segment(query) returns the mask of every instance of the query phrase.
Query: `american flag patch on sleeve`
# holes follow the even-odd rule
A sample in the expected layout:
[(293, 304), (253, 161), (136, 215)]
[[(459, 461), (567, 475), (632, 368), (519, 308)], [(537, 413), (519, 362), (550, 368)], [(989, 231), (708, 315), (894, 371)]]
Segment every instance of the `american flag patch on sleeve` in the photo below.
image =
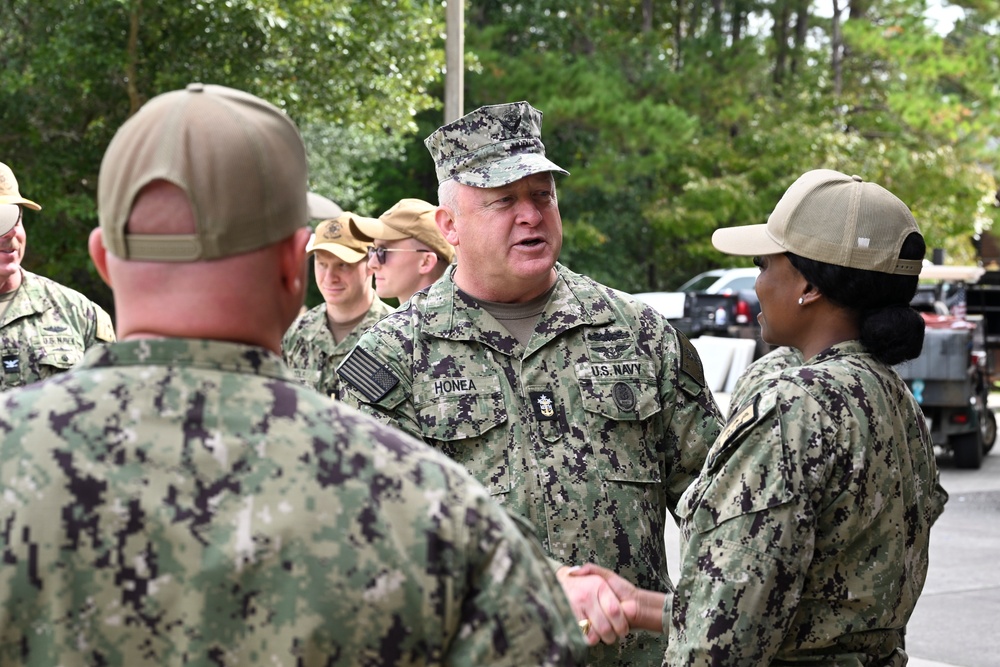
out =
[(376, 402), (382, 399), (386, 394), (398, 384), (399, 380), (388, 367), (382, 364), (364, 349), (355, 347), (338, 369), (339, 376), (361, 393), (364, 398), (371, 402)]

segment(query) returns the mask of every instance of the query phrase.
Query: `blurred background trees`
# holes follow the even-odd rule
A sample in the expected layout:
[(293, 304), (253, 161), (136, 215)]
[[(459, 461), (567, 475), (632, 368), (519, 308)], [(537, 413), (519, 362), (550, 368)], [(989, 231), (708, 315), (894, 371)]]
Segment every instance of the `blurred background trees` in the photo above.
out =
[[(545, 113), (543, 137), (550, 156), (573, 175), (557, 180), (566, 236), (562, 262), (624, 291), (669, 290), (698, 271), (739, 261), (715, 253), (709, 238), (717, 227), (763, 222), (785, 188), (804, 170), (828, 166), (884, 184), (910, 205), (931, 247), (943, 247), (952, 263), (975, 261), (969, 238), (995, 221), (1000, 113), (1000, 6), (989, 0), (576, 0), (478, 0), (467, 5), (465, 107), (526, 99)], [(146, 98), (196, 80), (247, 89), (283, 107), (301, 126), (309, 151), (313, 189), (360, 213), (377, 216), (403, 196), (437, 201), (433, 166), (421, 140), (442, 123), (444, 9), (440, 3), (421, 0), (180, 1), (165, 3), (137, 0), (0, 0), (0, 160), (14, 167), (24, 194), (44, 205), (42, 212), (28, 216), (29, 267), (106, 301), (106, 293), (89, 266), (84, 239), (96, 222), (95, 191), (100, 158), (114, 131)]]

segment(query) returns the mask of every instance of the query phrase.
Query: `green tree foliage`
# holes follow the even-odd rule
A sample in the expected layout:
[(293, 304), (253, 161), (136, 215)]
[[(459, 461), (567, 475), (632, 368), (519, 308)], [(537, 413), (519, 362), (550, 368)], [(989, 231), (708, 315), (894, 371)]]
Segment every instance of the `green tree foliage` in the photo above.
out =
[(763, 222), (783, 191), (803, 170), (832, 167), (885, 184), (910, 204), (932, 247), (945, 247), (951, 261), (974, 261), (969, 237), (995, 220), (996, 97), (1000, 92), (1000, 69), (997, 65), (998, 15), (993, 3), (965, 0), (965, 15), (946, 36), (928, 26), (924, 0), (602, 0), (493, 0), (469, 4), (466, 47), (480, 59), (477, 71), (466, 76), (466, 108), (525, 98), (545, 112), (544, 136), (549, 154), (573, 175), (558, 182), (566, 239), (562, 259), (572, 267), (627, 291), (671, 289), (698, 270), (747, 262), (718, 254), (710, 245), (711, 232), (720, 227)]
[(307, 139), (316, 190), (348, 206), (365, 203), (372, 189), (361, 166), (401, 152), (400, 137), (416, 131), (415, 115), (438, 104), (428, 88), (436, 84), (443, 61), (439, 38), (444, 20), (430, 3), (414, 0), (253, 0), (155, 2), (151, 0), (3, 0), (0, 10), (0, 158), (14, 169), (24, 194), (43, 205), (42, 212), (27, 214), (28, 252), (26, 267), (73, 286), (109, 307), (110, 296), (91, 268), (86, 253), (86, 237), (96, 224), (96, 184), (101, 157), (115, 130), (150, 97), (193, 81), (222, 84), (248, 90), (284, 108), (300, 124)]

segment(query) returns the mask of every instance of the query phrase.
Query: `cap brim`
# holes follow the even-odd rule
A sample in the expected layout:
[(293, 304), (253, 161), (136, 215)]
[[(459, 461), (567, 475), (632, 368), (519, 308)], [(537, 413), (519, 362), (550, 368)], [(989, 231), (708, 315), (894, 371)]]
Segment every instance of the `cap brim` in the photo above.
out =
[(342, 245), (329, 243), (323, 243), (314, 245), (311, 241), (307, 246), (306, 251), (308, 255), (318, 250), (330, 252), (346, 263), (353, 264), (358, 262), (367, 257), (367, 252), (360, 252)]
[(718, 229), (713, 233), (712, 242), (714, 247), (724, 253), (739, 256), (759, 256), (785, 253), (786, 249), (776, 242), (768, 232), (766, 224), (750, 225)]
[(341, 207), (331, 200), (323, 196), (313, 192), (307, 192), (307, 203), (309, 218), (316, 220), (324, 220), (338, 217), (344, 213)]
[(544, 172), (555, 172), (565, 175), (569, 173), (542, 155), (535, 153), (523, 153), (509, 156), (502, 159), (489, 163), (488, 167), (484, 166), (462, 171), (454, 176), (455, 180), (465, 185), (482, 188), (498, 187), (506, 185), (531, 175)]
[(411, 237), (409, 235), (398, 231), (389, 226), (379, 219), (351, 217), (352, 233), (359, 238), (366, 237), (372, 240), (378, 239), (387, 241), (405, 239)]
[(0, 205), (9, 204), (17, 204), (36, 211), (41, 210), (41, 206), (34, 202), (26, 199), (22, 197), (0, 196)]

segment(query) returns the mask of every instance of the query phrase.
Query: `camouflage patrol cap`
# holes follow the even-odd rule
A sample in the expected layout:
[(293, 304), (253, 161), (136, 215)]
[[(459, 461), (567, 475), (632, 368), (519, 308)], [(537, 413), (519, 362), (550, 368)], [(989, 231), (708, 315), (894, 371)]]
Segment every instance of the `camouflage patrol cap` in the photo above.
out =
[(367, 241), (355, 236), (352, 232), (351, 220), (363, 220), (377, 223), (377, 220), (362, 217), (350, 212), (345, 212), (335, 218), (323, 221), (317, 225), (316, 229), (306, 248), (306, 252), (310, 254), (317, 250), (323, 250), (333, 254), (346, 263), (353, 264), (367, 257)]
[(4, 235), (14, 228), (21, 217), (21, 212), (18, 206), (23, 206), (35, 210), (41, 210), (40, 205), (21, 196), (18, 188), (18, 184), (13, 172), (6, 164), (0, 162), (0, 235)]
[(804, 173), (788, 188), (769, 217), (767, 223), (719, 229), (714, 232), (712, 242), (717, 249), (731, 255), (758, 256), (791, 252), (802, 257), (839, 266), (899, 275), (917, 276), (923, 267), (920, 259), (899, 259), (905, 238), (919, 230), (908, 207), (892, 193), (879, 185), (829, 169), (818, 169)]
[(412, 198), (405, 198), (396, 203), (376, 220), (368, 218), (352, 218), (350, 223), (353, 234), (366, 241), (381, 240), (388, 241), (412, 238), (422, 243), (447, 262), (452, 262), (454, 255), (454, 247), (446, 241), (436, 223), (435, 218), (436, 206), (420, 199)]
[[(129, 260), (179, 262), (216, 259), (249, 252), (283, 240), (308, 223), (306, 158), (304, 145), (295, 125), (280, 109), (251, 94), (223, 86), (194, 83), (181, 90), (167, 92), (151, 99), (117, 131), (102, 160), (98, 185), (99, 218), (106, 250), (119, 257)], [(135, 199), (144, 187), (161, 179), (184, 189), (192, 206), (196, 229), (193, 234), (129, 234), (126, 229)]]
[(568, 172), (546, 158), (541, 136), (542, 113), (526, 102), (522, 102), (484, 106), (437, 130), (423, 141), (434, 160), (438, 183), (453, 179), (468, 186), (484, 188), (503, 186), (535, 173), (553, 171), (568, 175)]

